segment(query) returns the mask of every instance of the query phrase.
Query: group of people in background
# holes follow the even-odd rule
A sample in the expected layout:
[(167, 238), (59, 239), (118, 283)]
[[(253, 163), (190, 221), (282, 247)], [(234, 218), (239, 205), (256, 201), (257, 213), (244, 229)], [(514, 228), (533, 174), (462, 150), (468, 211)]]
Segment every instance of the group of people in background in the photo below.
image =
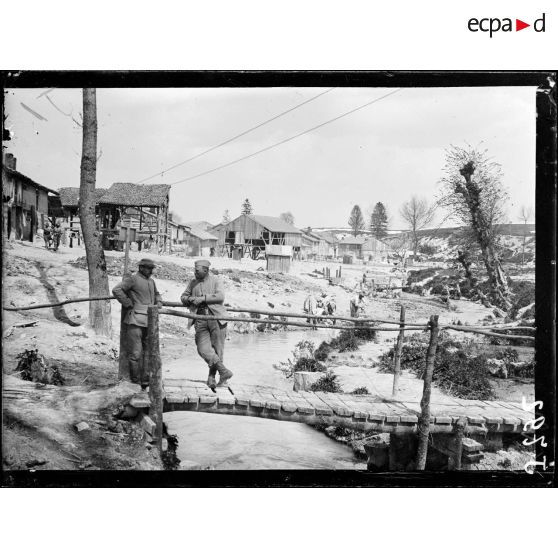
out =
[[(307, 322), (315, 325), (319, 320), (310, 316), (331, 316), (335, 314), (336, 308), (336, 302), (334, 296), (326, 293), (322, 292), (320, 297), (316, 298), (313, 293), (309, 293), (303, 304), (303, 310), (305, 314), (308, 314)], [(335, 324), (337, 320), (332, 319), (333, 324)]]
[(46, 249), (50, 249), (57, 251), (61, 243), (66, 246), (67, 242), (68, 232), (70, 236), (70, 247), (73, 247), (73, 241), (75, 240), (79, 243), (79, 232), (69, 230), (62, 226), (60, 222), (56, 220), (53, 222), (46, 220), (43, 229), (43, 238)]

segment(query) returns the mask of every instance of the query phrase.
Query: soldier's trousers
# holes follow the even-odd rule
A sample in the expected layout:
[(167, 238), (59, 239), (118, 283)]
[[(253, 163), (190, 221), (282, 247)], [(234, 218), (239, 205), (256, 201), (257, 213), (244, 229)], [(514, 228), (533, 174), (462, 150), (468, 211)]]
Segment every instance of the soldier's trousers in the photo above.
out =
[(217, 320), (195, 320), (195, 340), (198, 353), (210, 367), (223, 360), (224, 347), (227, 329), (227, 324), (221, 325)]
[(147, 336), (147, 327), (142, 327), (131, 324), (127, 324), (127, 348), (130, 373), (130, 379), (133, 383), (137, 383), (145, 386), (149, 385), (149, 373), (144, 365), (145, 348)]

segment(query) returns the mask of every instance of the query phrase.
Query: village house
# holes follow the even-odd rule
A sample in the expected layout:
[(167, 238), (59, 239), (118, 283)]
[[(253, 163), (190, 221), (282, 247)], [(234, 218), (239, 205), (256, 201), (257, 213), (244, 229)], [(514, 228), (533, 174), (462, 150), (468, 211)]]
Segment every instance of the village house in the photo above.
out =
[[(201, 257), (208, 257), (216, 255), (217, 249), (218, 237), (207, 230), (200, 228), (205, 225), (199, 226), (200, 222), (196, 223), (186, 223), (188, 229), (185, 233), (184, 252), (186, 256)], [(210, 228), (211, 224), (207, 223)]]
[(276, 217), (253, 215), (241, 215), (229, 223), (219, 225), (210, 231), (218, 237), (217, 249), (220, 255), (226, 255), (230, 257), (239, 258), (246, 256), (256, 259), (266, 253), (266, 249), (270, 246), (275, 245), (290, 246), (293, 258), (300, 258), (300, 253), (302, 242), (302, 232), (290, 224)]
[(363, 243), (361, 249), (362, 257), (365, 261), (369, 261), (378, 262), (387, 261), (389, 253), (389, 249), (387, 245), (383, 242), (379, 240), (374, 237), (370, 237)]
[(309, 227), (302, 230), (302, 244), (303, 258), (326, 259), (332, 259), (336, 257), (338, 240), (331, 234), (314, 231)]
[(2, 177), (3, 209), (3, 231), (4, 237), (19, 240), (33, 241), (38, 229), (43, 228), (49, 216), (49, 198), (59, 196), (56, 191), (40, 184), (16, 170), (17, 159), (10, 153), (3, 154)]
[(352, 235), (346, 235), (339, 240), (337, 257), (344, 257), (346, 256), (356, 258), (362, 258), (362, 247), (365, 241), (364, 237), (360, 235), (356, 237)]

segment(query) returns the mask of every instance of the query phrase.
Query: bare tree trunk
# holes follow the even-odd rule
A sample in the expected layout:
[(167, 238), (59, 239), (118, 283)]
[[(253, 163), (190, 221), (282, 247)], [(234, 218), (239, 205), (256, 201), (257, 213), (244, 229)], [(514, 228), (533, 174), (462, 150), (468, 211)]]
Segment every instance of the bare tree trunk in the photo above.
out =
[[(81, 227), (84, 239), (89, 279), (89, 297), (110, 296), (106, 263), (99, 232), (96, 226), (95, 189), (96, 178), (97, 142), (96, 89), (86, 87), (83, 91), (83, 137), (80, 184), (80, 193), (79, 210)], [(90, 301), (89, 306), (89, 322), (95, 333), (108, 336), (112, 334), (111, 311), (110, 301)]]
[(465, 187), (460, 186), (458, 191), (463, 195), (471, 216), (471, 225), (477, 241), (479, 245), (490, 285), (490, 299), (494, 304), (507, 310), (510, 306), (508, 285), (495, 249), (493, 237), (492, 237), (489, 223), (487, 223), (481, 208), (480, 193), (480, 189), (471, 178), (475, 168), (470, 165), (466, 165), (460, 171), (466, 182)]
[(435, 363), (435, 359), (438, 341), (439, 328), (437, 315), (431, 315), (429, 323), (431, 332), (429, 345), (426, 358), (426, 367), (424, 376), (423, 393), (421, 401), (421, 414), (418, 421), (418, 442), (416, 462), (416, 470), (425, 470), (430, 429), (430, 408), (431, 386)]

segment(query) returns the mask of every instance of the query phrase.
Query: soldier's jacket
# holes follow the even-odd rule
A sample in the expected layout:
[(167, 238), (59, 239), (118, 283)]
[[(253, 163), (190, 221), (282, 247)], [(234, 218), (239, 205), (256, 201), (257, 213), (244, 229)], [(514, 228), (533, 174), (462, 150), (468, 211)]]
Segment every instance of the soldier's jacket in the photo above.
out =
[(127, 313), (124, 319), (124, 323), (143, 327), (147, 327), (147, 309), (148, 305), (153, 305), (162, 302), (162, 298), (156, 287), (155, 281), (151, 277), (147, 279), (140, 273), (138, 272), (133, 275), (126, 275), (121, 282), (113, 288), (112, 293), (123, 306), (127, 309)]
[[(202, 297), (207, 296), (207, 308), (211, 314), (220, 318), (218, 321), (221, 326), (226, 324), (228, 315), (226, 309), (223, 304), (225, 297), (223, 284), (220, 278), (210, 273), (201, 281), (195, 279), (191, 280), (181, 296), (181, 302), (186, 305), (186, 299), (191, 296), (198, 297)], [(188, 305), (188, 307), (191, 311), (196, 312), (196, 307)], [(193, 320), (188, 320), (188, 327), (191, 327)]]

